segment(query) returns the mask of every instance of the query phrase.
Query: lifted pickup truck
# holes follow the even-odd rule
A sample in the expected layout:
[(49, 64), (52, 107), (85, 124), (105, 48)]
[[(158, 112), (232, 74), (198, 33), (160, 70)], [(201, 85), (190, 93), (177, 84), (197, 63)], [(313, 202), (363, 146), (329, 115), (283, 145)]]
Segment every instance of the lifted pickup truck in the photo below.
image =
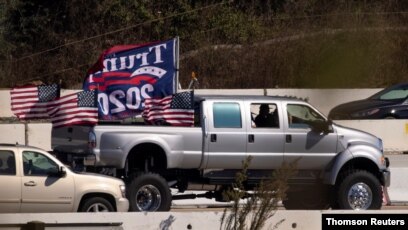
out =
[[(131, 211), (166, 211), (170, 209), (172, 199), (180, 199), (171, 195), (170, 188), (175, 188), (181, 191), (196, 189), (208, 191), (205, 197), (220, 199), (222, 190), (231, 185), (237, 171), (241, 170), (242, 162), (249, 156), (253, 156), (248, 171), (247, 189), (251, 190), (272, 170), (280, 168), (284, 162), (297, 161), (297, 175), (290, 180), (287, 199), (282, 202), (287, 209), (321, 209), (329, 207), (343, 209), (380, 209), (382, 205), (382, 186), (387, 187), (390, 183), (389, 160), (384, 157), (382, 140), (368, 133), (336, 125), (305, 101), (288, 97), (256, 96), (215, 96), (195, 95), (195, 125), (190, 127), (157, 126), (134, 123), (101, 123), (91, 128), (81, 127), (71, 127), (53, 131), (53, 151), (62, 159), (68, 162), (84, 163), (87, 170), (95, 170), (100, 173), (109, 173), (127, 182), (128, 197)], [(180, 198), (193, 198), (186, 196)]]

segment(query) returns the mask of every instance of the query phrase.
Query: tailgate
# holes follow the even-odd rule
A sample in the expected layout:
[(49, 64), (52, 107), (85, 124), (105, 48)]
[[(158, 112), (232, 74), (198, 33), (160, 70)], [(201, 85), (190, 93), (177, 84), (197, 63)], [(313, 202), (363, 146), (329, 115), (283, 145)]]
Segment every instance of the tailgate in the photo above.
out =
[(66, 153), (81, 154), (87, 154), (88, 150), (88, 139), (89, 131), (93, 128), (89, 126), (67, 126), (69, 127), (54, 128), (52, 129), (51, 138), (51, 146), (54, 152)]

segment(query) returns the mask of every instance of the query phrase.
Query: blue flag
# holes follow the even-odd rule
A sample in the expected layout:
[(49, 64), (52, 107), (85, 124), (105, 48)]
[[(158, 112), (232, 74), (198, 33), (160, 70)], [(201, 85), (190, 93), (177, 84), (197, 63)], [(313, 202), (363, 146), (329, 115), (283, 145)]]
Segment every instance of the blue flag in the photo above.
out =
[(162, 42), (158, 42), (140, 45), (133, 45), (115, 46), (103, 52), (98, 61), (88, 72), (83, 86), (84, 90), (98, 90), (98, 103), (99, 119), (104, 120), (113, 120), (126, 118), (141, 114), (144, 108), (144, 100), (148, 98), (161, 98), (176, 93), (177, 55), (177, 39), (173, 39)]

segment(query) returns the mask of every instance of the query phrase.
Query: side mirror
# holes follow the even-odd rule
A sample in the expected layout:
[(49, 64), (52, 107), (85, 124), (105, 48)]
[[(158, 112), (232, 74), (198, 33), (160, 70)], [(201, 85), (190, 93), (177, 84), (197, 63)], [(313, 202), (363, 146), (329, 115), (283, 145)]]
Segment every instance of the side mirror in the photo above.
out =
[(58, 175), (61, 177), (65, 177), (66, 175), (66, 168), (64, 166), (60, 166), (58, 171)]
[(49, 172), (48, 175), (54, 177), (65, 177), (66, 175), (66, 168), (62, 166), (61, 165), (58, 169), (56, 168)]
[(331, 123), (332, 125), (331, 121), (320, 120), (316, 120), (312, 122), (312, 131), (318, 132), (319, 133), (323, 132), (324, 133), (328, 133), (332, 132)]

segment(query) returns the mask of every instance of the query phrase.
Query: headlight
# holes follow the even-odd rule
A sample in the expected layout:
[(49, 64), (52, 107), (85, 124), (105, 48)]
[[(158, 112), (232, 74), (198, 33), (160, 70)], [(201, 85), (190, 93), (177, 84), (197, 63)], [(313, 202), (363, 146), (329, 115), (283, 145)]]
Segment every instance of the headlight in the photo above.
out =
[(127, 197), (126, 196), (126, 189), (125, 185), (120, 185), (119, 187), (123, 198)]
[(381, 158), (380, 159), (380, 165), (384, 165), (384, 166), (388, 167), (389, 163), (388, 159), (384, 156), (383, 147), (383, 142), (381, 138), (378, 138), (378, 147), (380, 150), (382, 154)]
[(365, 117), (370, 116), (380, 111), (378, 110), (380, 109), (370, 109), (372, 110), (367, 110), (354, 113), (351, 114), (351, 117), (357, 118), (360, 117)]
[(383, 146), (383, 142), (381, 138), (378, 138), (379, 144), (379, 148), (383, 154), (384, 149)]

